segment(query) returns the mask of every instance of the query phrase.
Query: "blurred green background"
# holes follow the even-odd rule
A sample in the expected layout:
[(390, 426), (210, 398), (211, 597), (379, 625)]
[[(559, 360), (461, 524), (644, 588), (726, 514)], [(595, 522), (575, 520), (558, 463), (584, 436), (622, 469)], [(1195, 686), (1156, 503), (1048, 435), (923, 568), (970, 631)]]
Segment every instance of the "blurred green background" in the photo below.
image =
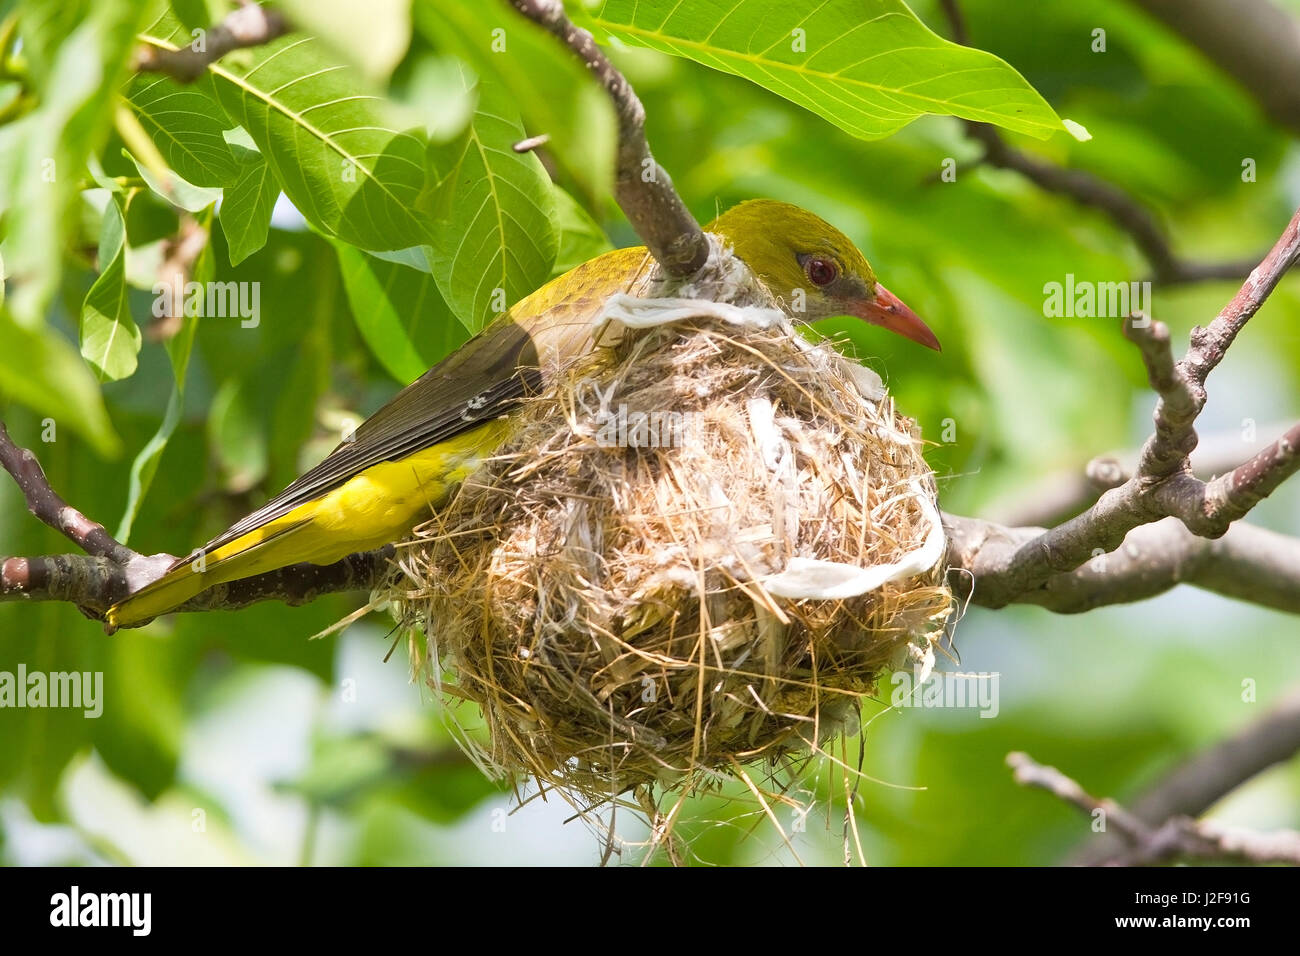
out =
[[(375, 614), (328, 638), (309, 639), (359, 604), (337, 595), (308, 605), (174, 616), (110, 638), (69, 605), (0, 603), (0, 669), (103, 671), (106, 708), (95, 721), (69, 710), (0, 710), (0, 860), (8, 864), (81, 863), (597, 863), (600, 841), (560, 800), (530, 801), (516, 811), (513, 793), (490, 783), (455, 749), (440, 702), (411, 682), (401, 651), (386, 663), (392, 621)], [(613, 54), (644, 100), (653, 150), (701, 221), (742, 198), (769, 195), (807, 205), (855, 238), (888, 286), (930, 322), (945, 346), (937, 356), (895, 337), (859, 337), (858, 353), (885, 376), (901, 408), (920, 421), (948, 512), (995, 517), (1042, 479), (1145, 438), (1153, 404), (1136, 354), (1112, 319), (1044, 317), (1044, 283), (1144, 279), (1148, 268), (1130, 241), (1099, 213), (1043, 193), (1011, 172), (966, 166), (980, 154), (954, 118), (924, 117), (888, 139), (866, 143), (747, 81), (647, 50), (616, 49)], [(1183, 587), (1154, 601), (1066, 618), (1030, 608), (968, 611), (955, 630), (961, 671), (1000, 673), (1000, 713), (984, 720), (975, 709), (885, 711), (868, 726), (857, 816), (872, 864), (1052, 864), (1091, 839), (1087, 819), (1043, 794), (1015, 787), (1002, 760), (1013, 749), (1059, 767), (1097, 794), (1131, 798), (1184, 758), (1250, 722), (1300, 678), (1296, 620)], [(1182, 254), (1232, 260), (1266, 250), (1300, 201), (1300, 150), (1243, 91), (1188, 45), (1120, 0), (1031, 5), (965, 0), (972, 42), (1012, 63), (1058, 112), (1090, 129), (1092, 141), (1007, 139), (1029, 152), (1112, 179), (1154, 209)], [(260, 280), (262, 320), (254, 330), (228, 320), (199, 323), (181, 415), (129, 538), (136, 550), (184, 553), (263, 501), (336, 442), (340, 419), (374, 411), (400, 385), (360, 335), (335, 245), (310, 229), (281, 196), (266, 245), (233, 268), (219, 227), (200, 265), (217, 279)], [(135, 375), (102, 388), (121, 453), (106, 458), (70, 429), (43, 443), (41, 418), (0, 382), (0, 411), (17, 443), (36, 450), (55, 489), (113, 530), (127, 503), (130, 463), (159, 427), (173, 384), (163, 345), (146, 340)], [(1213, 376), (1201, 433), (1242, 434), (1242, 459), (1256, 450), (1248, 428), (1300, 415), (1300, 282), (1284, 281)], [(788, 864), (790, 853), (739, 791), (687, 803), (682, 824), (700, 861)], [(1300, 826), (1300, 766), (1295, 761), (1262, 775), (1213, 810), (1215, 818), (1258, 829)], [(1233, 295), (1235, 282), (1155, 288), (1153, 310), (1180, 342)], [(16, 487), (0, 480), (0, 551), (6, 554), (62, 553), (69, 544), (27, 515)], [(809, 779), (814, 807), (794, 843), (805, 862), (841, 859), (843, 807)], [(60, 276), (50, 321), (74, 340), (80, 303), (95, 276), (83, 249)], [(1300, 535), (1300, 486), (1293, 483), (1256, 510), (1254, 522)], [(417, 35), (395, 72), (394, 89), (440, 55)], [(608, 201), (587, 205), (616, 246), (636, 239)], [(621, 813), (622, 862), (639, 862), (646, 829)], [(430, 303), (445, 348), (466, 335), (439, 303)], [(937, 33), (949, 32), (936, 2), (912, 6)], [(131, 312), (142, 322), (152, 302), (148, 287), (132, 291)], [(958, 162), (955, 182), (936, 179), (946, 159)], [(1106, 52), (1092, 51), (1094, 29), (1106, 30)], [(1244, 159), (1255, 161), (1255, 181), (1242, 181)]]

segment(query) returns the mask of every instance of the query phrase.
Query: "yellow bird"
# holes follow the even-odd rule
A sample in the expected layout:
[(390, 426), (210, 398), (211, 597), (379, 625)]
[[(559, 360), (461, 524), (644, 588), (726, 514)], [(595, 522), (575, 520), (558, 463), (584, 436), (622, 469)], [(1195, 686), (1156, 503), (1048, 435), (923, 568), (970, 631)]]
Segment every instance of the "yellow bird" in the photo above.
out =
[[(509, 433), (509, 410), (523, 397), (538, 391), (553, 373), (594, 346), (594, 320), (611, 294), (644, 292), (654, 263), (642, 246), (609, 252), (581, 265), (523, 299), (459, 349), (400, 392), (317, 465), (260, 508), (106, 612), (109, 628), (137, 626), (181, 605), (207, 588), (298, 563), (330, 564), (351, 554), (400, 540), (448, 499), (459, 484), (499, 447)], [(939, 342), (927, 326), (879, 282), (866, 259), (845, 235), (815, 215), (793, 205), (770, 200), (750, 200), (733, 207), (705, 228), (725, 239), (794, 320), (809, 321), (836, 315), (854, 315), (938, 351)]]

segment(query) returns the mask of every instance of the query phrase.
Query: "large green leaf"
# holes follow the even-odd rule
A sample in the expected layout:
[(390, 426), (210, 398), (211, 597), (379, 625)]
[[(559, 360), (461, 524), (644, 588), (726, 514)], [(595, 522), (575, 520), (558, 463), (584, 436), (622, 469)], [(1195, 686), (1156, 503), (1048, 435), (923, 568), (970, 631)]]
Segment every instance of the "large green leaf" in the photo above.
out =
[(228, 246), (229, 261), (233, 267), (265, 246), (275, 202), (279, 194), (279, 186), (262, 156), (257, 151), (234, 147), (240, 163), (238, 177), (224, 191), (219, 218)]
[(519, 16), (502, 0), (473, 3), (453, 3), (417, 0), (415, 10), (417, 27), (439, 49), (456, 55), (472, 66), (479, 76), (489, 78), (505, 87), (531, 134), (545, 134), (550, 138), (546, 147), (589, 198), (606, 197), (612, 190), (617, 131), (614, 113), (609, 98), (575, 55), (542, 28)]
[(884, 138), (924, 114), (944, 114), (994, 124), (1043, 139), (1066, 128), (1052, 108), (1011, 66), (992, 54), (946, 41), (927, 28), (901, 0), (827, 0), (813, 4), (797, 4), (784, 0), (736, 0), (683, 3), (676, 0), (608, 0), (584, 18), (599, 34), (695, 60), (709, 67), (746, 78), (814, 112), (862, 139)]
[(127, 101), (169, 166), (192, 184), (204, 187), (220, 187), (232, 182), (238, 174), (239, 167), (232, 149), (223, 137), (224, 128), (230, 124), (209, 92), (212, 88), (210, 79), (205, 78), (196, 84), (185, 86), (165, 77), (136, 75), (127, 85)]
[(476, 99), (475, 91), (466, 87), (463, 79), (464, 63), (452, 55), (425, 55), (417, 58), (410, 69), (389, 91), (389, 99), (399, 116), (406, 117), (404, 125), (422, 126), (429, 140), (439, 143), (451, 141), (467, 127), (473, 115)]
[(96, 151), (111, 126), (114, 95), (129, 57), (129, 50), (142, 10), (129, 0), (106, 0), (98, 3), (26, 4), (19, 7), (22, 54), (29, 74), (23, 84), (31, 88), (37, 107), (19, 119), (0, 128), (0, 210), (6, 218), (4, 247), (10, 279), (9, 306), (11, 318), (30, 329), (43, 322), (45, 309), (57, 284), (66, 239), (76, 230), (76, 188), (88, 155)]
[(138, 158), (124, 150), (124, 154), (131, 159), (140, 176), (154, 193), (168, 203), (192, 213), (200, 212), (212, 206), (221, 198), (222, 190), (218, 187), (204, 187), (193, 184), (173, 170), (163, 170), (159, 176)]
[(265, 478), (268, 465), (265, 430), (259, 417), (251, 406), (250, 390), (244, 388), (241, 379), (232, 377), (225, 380), (212, 399), (207, 417), (207, 435), (210, 451), (218, 467), (220, 487), (228, 493), (246, 493)]
[(335, 246), (351, 310), (361, 335), (377, 358), (398, 381), (404, 384), (412, 382), (438, 361), (468, 339), (468, 331), (452, 314), (438, 293), (433, 277), (427, 272), (387, 259), (380, 259), (336, 241)]
[(558, 276), (593, 258), (611, 250), (612, 246), (608, 237), (600, 226), (572, 196), (557, 186), (555, 190), (556, 210), (554, 219), (558, 233), (559, 249), (551, 274)]
[[(427, 241), (429, 223), (421, 211), (426, 183), (424, 137), (398, 129), (389, 119), (382, 100), (364, 91), (360, 77), (329, 54), (318, 40), (295, 33), (261, 47), (232, 54), (210, 67), (219, 100), (232, 120), (247, 130), (291, 201), (319, 230), (365, 249), (396, 249)], [(184, 35), (175, 30), (164, 36), (146, 34), (144, 41), (163, 48), (174, 48)]]
[(554, 226), (555, 197), (551, 182), (539, 160), (532, 153), (518, 154), (510, 147), (523, 136), (523, 130), (502, 89), (486, 82), (479, 84), (479, 104), (470, 127), (456, 141), (431, 148), (431, 158), (440, 175), (437, 197), (436, 223), (430, 245), (432, 272), (444, 299), (467, 326), (475, 330), (547, 279), (559, 247)]
[(125, 229), (120, 197), (114, 195), (105, 208), (98, 254), (101, 271), (88, 292), (82, 305), (80, 325), (81, 353), (102, 380), (118, 380), (131, 375), (135, 370), (142, 339), (141, 334), (130, 314), (125, 268)]
[(407, 51), (411, 35), (410, 0), (367, 0), (364, 15), (358, 15), (355, 0), (280, 0), (280, 4), (296, 27), (322, 39), (371, 80), (386, 80)]
[(65, 424), (86, 438), (100, 455), (115, 456), (120, 451), (120, 442), (110, 423), (97, 382), (76, 350), (52, 329), (33, 331), (17, 324), (6, 310), (0, 309), (0, 396), (12, 398), (60, 424)]

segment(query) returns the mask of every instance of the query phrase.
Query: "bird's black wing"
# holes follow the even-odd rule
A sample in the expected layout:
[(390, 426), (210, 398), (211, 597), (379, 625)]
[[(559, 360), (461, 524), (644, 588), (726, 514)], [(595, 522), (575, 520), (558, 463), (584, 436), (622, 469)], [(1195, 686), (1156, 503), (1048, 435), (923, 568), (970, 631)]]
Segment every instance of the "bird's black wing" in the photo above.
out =
[[(568, 275), (568, 284), (552, 283), (496, 321), (401, 392), (358, 427), (350, 440), (340, 443), (325, 459), (293, 482), (261, 508), (245, 517), (199, 550), (208, 553), (334, 489), (377, 463), (396, 460), (454, 437), (505, 412), (521, 398), (538, 390), (546, 375), (587, 351), (593, 343), (592, 320), (609, 294), (640, 284), (649, 261), (643, 249), (622, 249), (586, 264)], [(624, 263), (602, 261), (614, 257), (626, 257), (628, 282), (605, 279)], [(516, 312), (533, 315), (526, 323), (512, 318)]]

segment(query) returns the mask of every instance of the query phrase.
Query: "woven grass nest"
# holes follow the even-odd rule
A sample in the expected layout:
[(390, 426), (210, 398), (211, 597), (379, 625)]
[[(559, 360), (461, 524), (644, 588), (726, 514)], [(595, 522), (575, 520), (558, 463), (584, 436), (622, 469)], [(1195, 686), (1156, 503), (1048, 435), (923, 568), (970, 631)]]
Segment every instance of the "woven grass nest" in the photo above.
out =
[(521, 408), (519, 428), (494, 460), (467, 481), (454, 501), (401, 548), (389, 597), (413, 632), (413, 658), (432, 687), (481, 708), (489, 742), (471, 745), (485, 770), (563, 792), (577, 807), (595, 807), (633, 791), (643, 809), (651, 792), (704, 790), (756, 763), (809, 753), (836, 734), (858, 729), (859, 707), (882, 672), (928, 656), (952, 609), (933, 482), (914, 423), (897, 412), (875, 374), (843, 358), (829, 343), (811, 344), (774, 311), (676, 301), (673, 321), (625, 331), (615, 347), (599, 348)]

